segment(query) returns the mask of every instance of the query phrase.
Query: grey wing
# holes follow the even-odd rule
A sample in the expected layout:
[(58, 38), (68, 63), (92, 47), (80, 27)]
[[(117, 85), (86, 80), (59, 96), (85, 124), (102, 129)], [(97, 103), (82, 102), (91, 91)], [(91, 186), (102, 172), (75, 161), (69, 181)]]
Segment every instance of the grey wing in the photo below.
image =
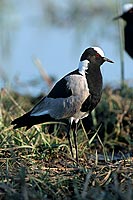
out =
[[(38, 116), (48, 114), (53, 118), (58, 119), (62, 119), (72, 117), (75, 113), (80, 112), (80, 111), (82, 104), (88, 96), (89, 95), (89, 91), (87, 85), (86, 78), (80, 75), (70, 75), (65, 77), (66, 84), (65, 87), (70, 91), (71, 89), (71, 95), (69, 91), (69, 95), (64, 97), (61, 97), (61, 94), (59, 98), (53, 98), (56, 96), (49, 95), (40, 101), (40, 103), (35, 106), (32, 110), (31, 112), (31, 116)], [(63, 88), (63, 84), (61, 88), (61, 83), (59, 88), (60, 92)], [(54, 90), (51, 94), (53, 93), (54, 95)]]

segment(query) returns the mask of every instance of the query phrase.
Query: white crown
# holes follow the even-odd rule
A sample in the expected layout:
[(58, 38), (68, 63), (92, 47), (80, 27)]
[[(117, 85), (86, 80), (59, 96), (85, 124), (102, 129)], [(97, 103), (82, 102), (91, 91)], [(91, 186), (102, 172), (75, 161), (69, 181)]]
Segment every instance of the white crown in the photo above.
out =
[(98, 47), (92, 47), (97, 53), (101, 55), (101, 57), (104, 57), (104, 53), (102, 49)]
[(128, 4), (124, 4), (123, 7), (123, 11), (124, 13), (131, 9), (132, 7), (133, 9), (133, 4), (131, 3), (126, 3)]

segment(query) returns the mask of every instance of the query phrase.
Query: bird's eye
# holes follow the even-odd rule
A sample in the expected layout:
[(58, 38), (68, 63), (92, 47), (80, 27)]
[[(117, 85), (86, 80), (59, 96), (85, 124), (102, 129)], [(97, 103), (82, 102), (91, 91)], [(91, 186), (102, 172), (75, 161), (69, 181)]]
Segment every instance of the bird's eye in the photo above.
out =
[(101, 57), (97, 52), (96, 57), (97, 58)]
[(133, 9), (132, 8), (129, 12), (130, 14), (133, 13)]

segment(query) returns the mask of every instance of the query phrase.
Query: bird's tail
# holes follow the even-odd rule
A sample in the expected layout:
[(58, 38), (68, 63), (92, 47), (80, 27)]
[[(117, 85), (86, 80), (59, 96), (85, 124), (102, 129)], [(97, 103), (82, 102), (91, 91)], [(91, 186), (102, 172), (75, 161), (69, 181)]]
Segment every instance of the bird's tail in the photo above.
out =
[(25, 127), (26, 125), (26, 130), (32, 127), (33, 125), (42, 123), (47, 122), (55, 122), (55, 119), (51, 117), (49, 116), (51, 115), (45, 114), (47, 115), (36, 116), (32, 116), (31, 117), (30, 112), (27, 113), (22, 116), (18, 118), (17, 118), (10, 123), (15, 126), (13, 127), (14, 129), (22, 127)]

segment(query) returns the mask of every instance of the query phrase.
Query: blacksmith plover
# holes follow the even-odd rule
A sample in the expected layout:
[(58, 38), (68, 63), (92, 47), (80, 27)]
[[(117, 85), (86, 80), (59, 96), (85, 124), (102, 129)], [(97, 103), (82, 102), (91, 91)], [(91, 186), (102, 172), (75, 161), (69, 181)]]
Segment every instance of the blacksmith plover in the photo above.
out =
[(14, 129), (26, 126), (28, 130), (32, 126), (40, 123), (53, 121), (54, 122), (65, 121), (67, 125), (67, 135), (70, 147), (72, 157), (74, 157), (72, 149), (72, 145), (70, 135), (70, 129), (73, 122), (74, 127), (73, 134), (76, 153), (76, 161), (78, 162), (77, 134), (77, 124), (80, 119), (87, 117), (96, 106), (100, 100), (102, 91), (102, 77), (100, 67), (105, 61), (112, 63), (114, 62), (104, 56), (104, 52), (98, 47), (90, 47), (85, 50), (81, 56), (78, 68), (75, 70), (69, 73), (59, 80), (53, 87), (47, 96), (46, 96), (38, 103), (27, 113), (11, 122), (14, 126), (15, 124)]
[(115, 20), (121, 18), (126, 21), (126, 24), (124, 28), (124, 32), (125, 48), (126, 52), (128, 53), (131, 58), (133, 58), (133, 4), (131, 3), (126, 3), (128, 4), (124, 4), (123, 7), (123, 11), (122, 15), (119, 16), (114, 18)]

